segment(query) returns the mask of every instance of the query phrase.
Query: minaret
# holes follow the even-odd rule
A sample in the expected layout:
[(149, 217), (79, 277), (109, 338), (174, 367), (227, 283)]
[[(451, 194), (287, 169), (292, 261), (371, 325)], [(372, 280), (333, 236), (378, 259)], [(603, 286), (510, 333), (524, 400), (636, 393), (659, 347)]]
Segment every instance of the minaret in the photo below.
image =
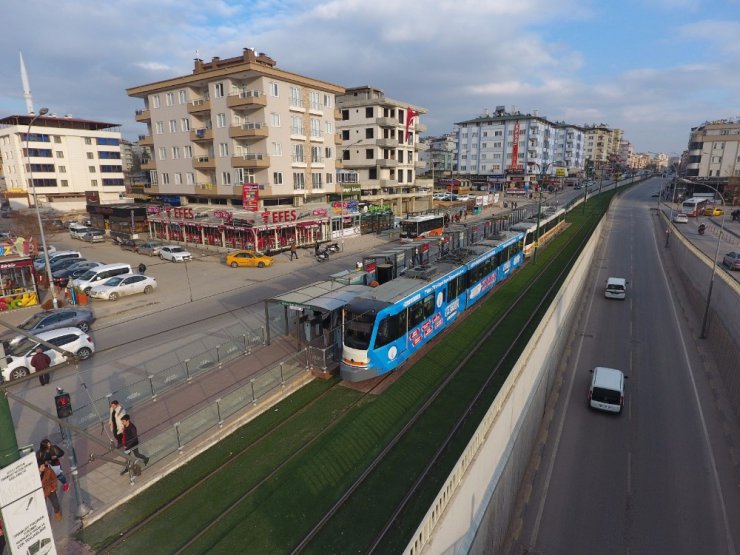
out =
[(20, 52), (20, 62), (21, 76), (24, 93), (24, 97), (28, 114), (34, 114), (31, 91), (29, 85), (28, 78), (25, 66), (22, 55), (22, 52)]

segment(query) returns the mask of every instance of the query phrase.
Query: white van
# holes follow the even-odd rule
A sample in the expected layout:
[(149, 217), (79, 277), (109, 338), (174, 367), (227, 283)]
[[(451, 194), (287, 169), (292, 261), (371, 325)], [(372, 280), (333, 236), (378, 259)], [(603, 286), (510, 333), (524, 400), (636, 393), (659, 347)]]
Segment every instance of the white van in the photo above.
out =
[(626, 378), (620, 370), (604, 367), (596, 367), (591, 371), (593, 375), (588, 395), (589, 406), (595, 409), (610, 412), (620, 413), (624, 403), (624, 381)]
[(81, 290), (87, 294), (92, 287), (111, 277), (123, 274), (132, 273), (131, 264), (123, 263), (110, 264), (103, 265), (91, 268), (79, 277), (72, 280), (72, 286)]
[(609, 277), (606, 284), (605, 294), (605, 298), (620, 299), (624, 300), (626, 298), (627, 282), (625, 278)]

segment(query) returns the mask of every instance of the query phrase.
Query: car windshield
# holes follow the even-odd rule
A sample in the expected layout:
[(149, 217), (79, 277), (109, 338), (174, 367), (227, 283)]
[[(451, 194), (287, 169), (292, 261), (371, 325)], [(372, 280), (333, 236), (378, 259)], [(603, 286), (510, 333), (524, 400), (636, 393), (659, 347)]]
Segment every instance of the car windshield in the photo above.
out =
[(48, 315), (44, 313), (38, 313), (33, 316), (18, 326), (19, 329), (27, 330), (31, 329), (39, 323), (43, 319)]
[(93, 270), (88, 270), (80, 276), (79, 280), (85, 281), (89, 280), (93, 277), (94, 277), (96, 272)]
[(123, 278), (119, 277), (112, 277), (103, 283), (103, 285), (108, 286), (115, 286), (119, 284), (123, 281)]
[(11, 356), (22, 356), (26, 355), (29, 351), (37, 345), (37, 341), (33, 341), (26, 337), (25, 336), (22, 340), (15, 345), (11, 347), (7, 353)]
[(186, 252), (183, 248), (179, 247), (175, 247), (168, 249), (173, 253), (179, 253)]
[(594, 401), (601, 402), (606, 404), (619, 405), (621, 396), (620, 392), (614, 390), (597, 387), (593, 387), (592, 398)]

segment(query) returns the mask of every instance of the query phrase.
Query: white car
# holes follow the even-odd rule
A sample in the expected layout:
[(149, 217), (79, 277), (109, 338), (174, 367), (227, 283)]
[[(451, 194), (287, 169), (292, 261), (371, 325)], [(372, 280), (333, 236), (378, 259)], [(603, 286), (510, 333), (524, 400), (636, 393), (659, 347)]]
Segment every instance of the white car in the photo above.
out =
[(162, 246), (159, 252), (160, 259), (175, 262), (180, 262), (192, 260), (192, 255), (190, 252), (179, 246), (173, 245)]
[(674, 214), (673, 218), (673, 222), (676, 223), (688, 223), (688, 216), (683, 213), (679, 212)]
[(124, 274), (110, 278), (101, 284), (95, 286), (90, 290), (89, 295), (94, 298), (114, 301), (123, 296), (141, 293), (148, 294), (152, 292), (156, 289), (157, 285), (155, 278), (148, 276), (137, 274)]
[[(76, 355), (82, 360), (90, 358), (95, 350), (93, 340), (86, 332), (74, 327), (67, 327), (38, 333), (37, 337), (57, 346)], [(6, 350), (6, 367), (2, 371), (3, 381), (8, 381), (24, 377), (35, 371), (30, 361), (40, 343), (25, 337), (20, 341)], [(51, 358), (51, 366), (57, 365), (65, 361), (65, 357), (60, 353), (54, 350), (49, 349), (44, 351)]]

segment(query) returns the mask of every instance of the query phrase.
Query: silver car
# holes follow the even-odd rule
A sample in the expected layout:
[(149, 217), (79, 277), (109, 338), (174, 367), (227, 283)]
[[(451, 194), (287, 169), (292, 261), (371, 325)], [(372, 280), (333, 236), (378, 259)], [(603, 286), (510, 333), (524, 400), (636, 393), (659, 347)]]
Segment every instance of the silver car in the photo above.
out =
[[(48, 310), (37, 313), (32, 316), (19, 325), (18, 328), (25, 331), (36, 335), (41, 332), (69, 327), (76, 327), (85, 332), (89, 331), (90, 327), (95, 320), (92, 310), (86, 308), (76, 307), (67, 307)], [(10, 343), (15, 344), (25, 337), (21, 335), (17, 335), (11, 339)]]
[(145, 254), (149, 256), (158, 256), (161, 248), (162, 247), (162, 243), (154, 241), (148, 241), (138, 245), (138, 254)]

